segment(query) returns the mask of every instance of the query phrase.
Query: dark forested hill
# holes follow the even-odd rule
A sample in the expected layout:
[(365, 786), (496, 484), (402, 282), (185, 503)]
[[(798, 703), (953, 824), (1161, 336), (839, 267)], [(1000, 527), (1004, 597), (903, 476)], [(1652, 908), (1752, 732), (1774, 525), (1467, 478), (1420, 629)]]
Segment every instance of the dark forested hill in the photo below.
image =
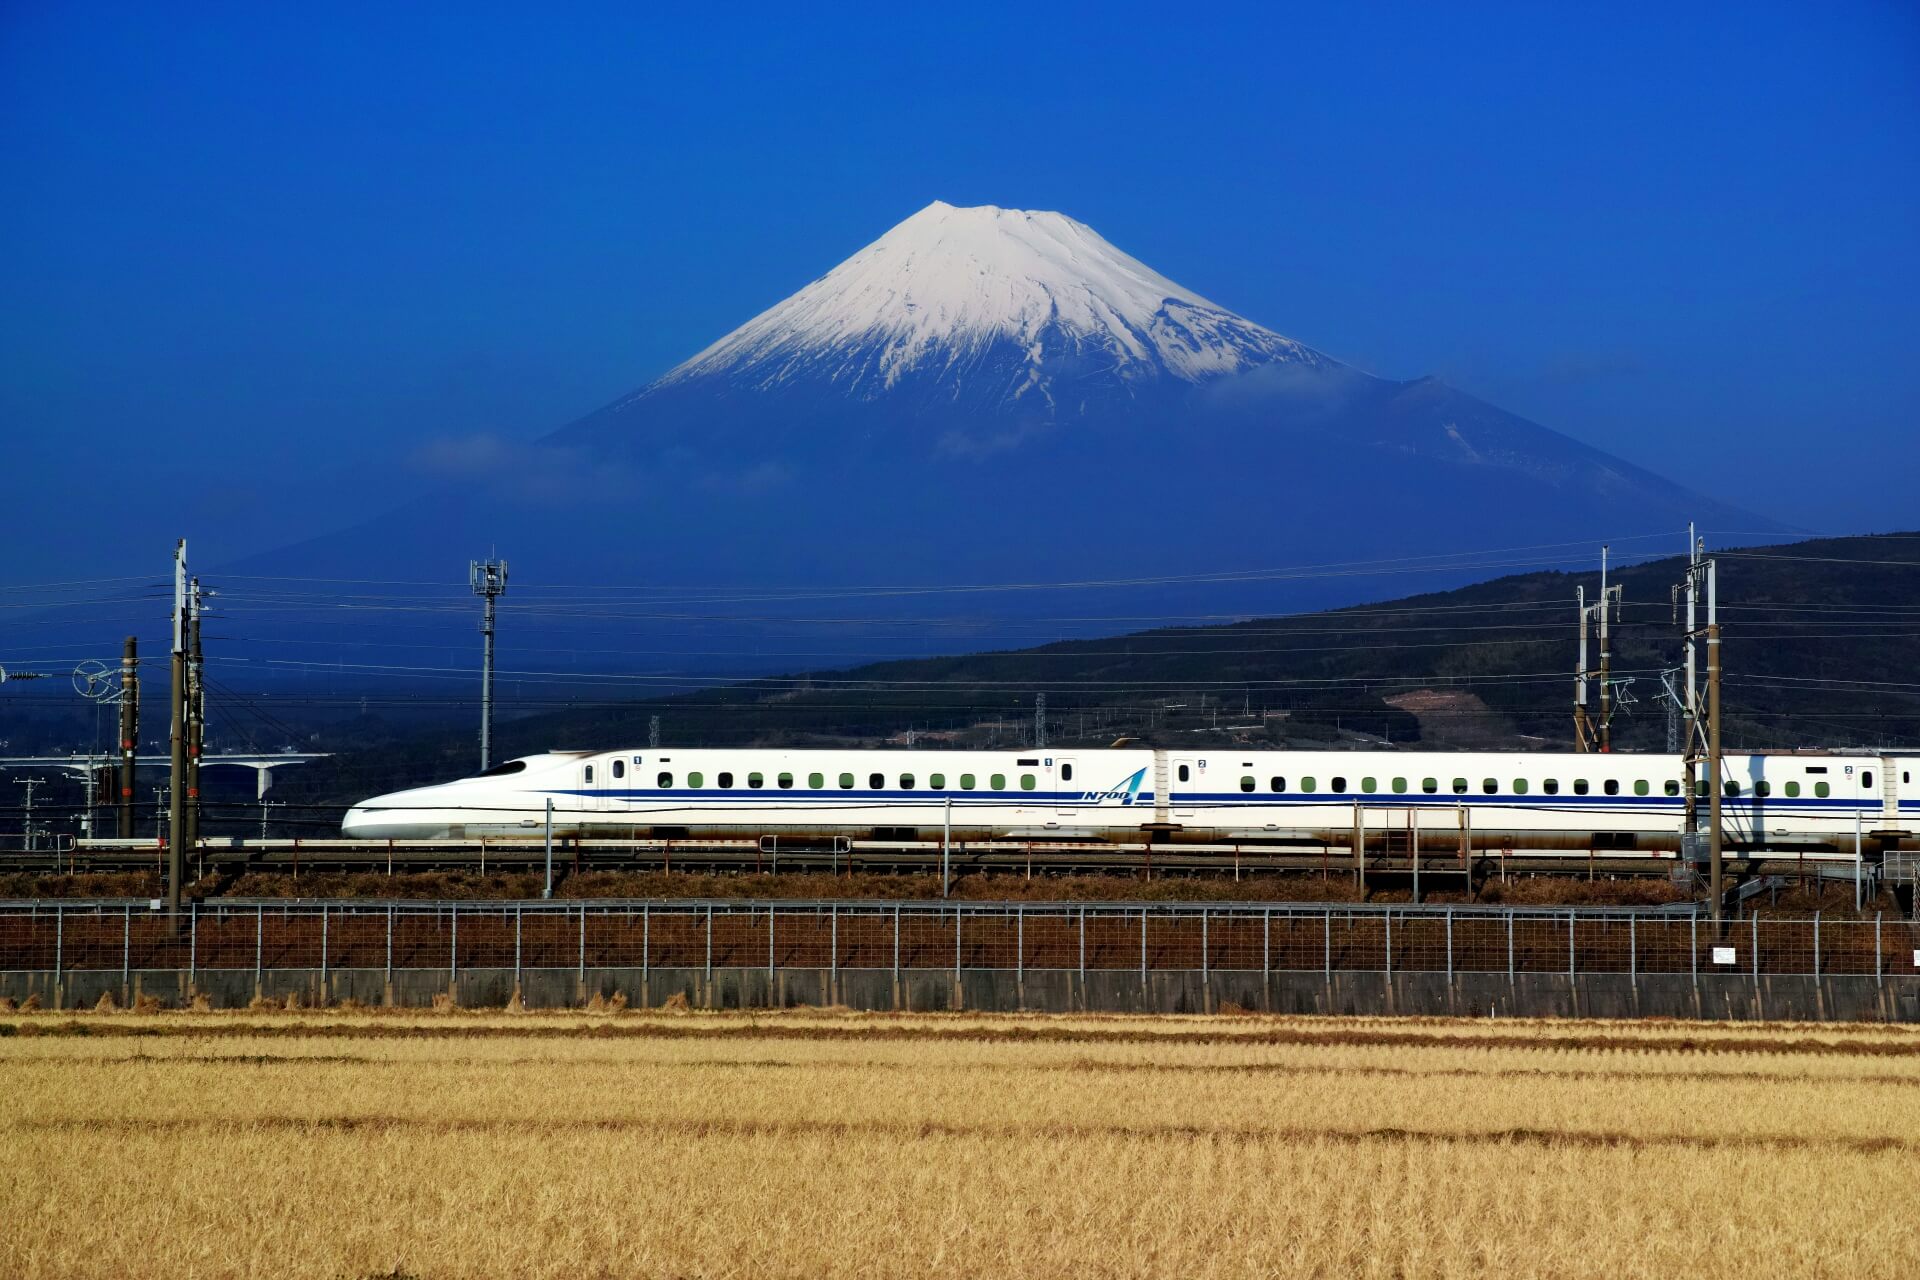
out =
[[(1154, 742), (1238, 742), (1276, 746), (1354, 746), (1384, 741), (1411, 749), (1565, 746), (1571, 742), (1576, 587), (1595, 593), (1599, 574), (1533, 573), (1451, 591), (1317, 614), (1173, 628), (1004, 652), (799, 673), (646, 702), (584, 705), (498, 724), (496, 758), (551, 748), (606, 748), (647, 742), (650, 717), (659, 716), (661, 741), (674, 745), (875, 743), (986, 746), (1030, 743), (1040, 695), (1050, 743), (1101, 744), (1126, 735)], [(1725, 661), (1725, 734), (1730, 748), (1920, 744), (1920, 534), (1828, 539), (1717, 553)], [(1615, 634), (1613, 670), (1623, 704), (1612, 723), (1618, 749), (1663, 749), (1669, 725), (1659, 672), (1679, 665), (1682, 651), (1672, 594), (1684, 565), (1676, 558), (1619, 569), (1625, 604)], [(290, 772), (276, 797), (298, 803), (334, 803), (393, 787), (472, 771), (476, 753), (471, 732), (437, 732)]]

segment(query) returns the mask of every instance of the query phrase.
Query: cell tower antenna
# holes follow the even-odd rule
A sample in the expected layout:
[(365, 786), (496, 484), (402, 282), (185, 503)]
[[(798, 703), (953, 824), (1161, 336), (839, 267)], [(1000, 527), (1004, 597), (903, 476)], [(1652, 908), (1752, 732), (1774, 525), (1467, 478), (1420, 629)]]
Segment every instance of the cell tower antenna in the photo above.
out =
[(508, 563), (500, 558), (483, 561), (470, 561), (470, 584), (474, 593), (484, 598), (484, 608), (482, 625), (483, 643), (482, 699), (480, 735), (480, 766), (483, 771), (490, 766), (490, 746), (493, 691), (497, 598), (506, 591), (508, 576)]

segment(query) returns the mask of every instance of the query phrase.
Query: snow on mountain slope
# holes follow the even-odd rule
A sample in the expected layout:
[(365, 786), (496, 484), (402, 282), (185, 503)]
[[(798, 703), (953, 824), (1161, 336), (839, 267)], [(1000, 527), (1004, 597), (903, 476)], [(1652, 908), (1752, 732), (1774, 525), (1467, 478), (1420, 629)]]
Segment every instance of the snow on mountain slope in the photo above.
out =
[(737, 386), (770, 389), (806, 376), (860, 397), (882, 396), (910, 375), (985, 376), (1015, 400), (1034, 390), (1051, 400), (1049, 377), (1064, 361), (1083, 377), (1089, 368), (1130, 380), (1169, 377), (1191, 383), (1277, 361), (1329, 366), (1327, 357), (1209, 302), (1115, 248), (1090, 228), (1058, 213), (982, 207), (960, 208), (936, 201), (809, 285), (670, 371), (656, 387), (717, 374)]

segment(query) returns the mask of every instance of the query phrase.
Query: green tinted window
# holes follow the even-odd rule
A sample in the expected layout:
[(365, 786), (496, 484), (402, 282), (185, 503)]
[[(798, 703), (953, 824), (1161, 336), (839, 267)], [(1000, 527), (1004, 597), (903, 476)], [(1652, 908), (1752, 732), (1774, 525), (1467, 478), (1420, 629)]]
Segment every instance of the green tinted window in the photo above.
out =
[(1300, 784), (1299, 788), (1302, 792), (1311, 793), (1317, 789), (1316, 779), (1311, 776), (1305, 776), (1300, 779)]
[(747, 783), (750, 788), (762, 788), (765, 782), (764, 775), (758, 772), (753, 772), (748, 775)]
[(1462, 777), (1457, 777), (1452, 780), (1452, 791), (1456, 794), (1464, 794), (1468, 792), (1469, 788), (1469, 784), (1467, 779)]
[(1402, 777), (1395, 777), (1392, 781), (1392, 789), (1394, 793), (1405, 793), (1407, 790), (1407, 780)]
[(946, 787), (946, 779), (944, 774), (940, 773), (932, 773), (929, 778), (929, 786), (933, 789), (940, 790)]
[(1020, 777), (1020, 786), (1023, 791), (1033, 791), (1036, 787), (1036, 776), (1032, 774), (1022, 774)]
[(1634, 781), (1634, 794), (1638, 796), (1646, 796), (1650, 794), (1650, 786), (1648, 780), (1643, 779)]
[(1528, 789), (1528, 782), (1524, 779), (1516, 779), (1514, 783), (1514, 794), (1518, 795), (1527, 793)]
[(838, 784), (841, 789), (852, 789), (855, 784), (854, 774), (848, 772), (844, 772), (838, 775)]
[(1490, 795), (1498, 794), (1498, 784), (1496, 779), (1489, 777), (1483, 780), (1483, 793)]
[(808, 786), (812, 789), (821, 789), (824, 785), (824, 775), (817, 772), (808, 774)]
[(992, 775), (990, 780), (991, 788), (995, 790), (1004, 790), (1006, 786), (1006, 780), (1005, 775), (996, 773)]
[(1830, 794), (1830, 784), (1825, 781), (1817, 781), (1814, 785), (1815, 796), (1821, 798), (1827, 798)]
[(905, 790), (913, 789), (915, 785), (915, 775), (908, 773), (904, 773), (900, 775), (899, 782), (900, 789)]
[(704, 777), (703, 773), (695, 771), (688, 774), (687, 779), (688, 786), (694, 788), (701, 788), (704, 784)]
[(1251, 775), (1243, 775), (1240, 779), (1240, 790), (1243, 792), (1251, 792), (1255, 790), (1256, 786), (1255, 778)]
[(783, 772), (778, 775), (777, 782), (779, 787), (783, 789), (791, 789), (794, 784), (794, 775), (787, 772)]
[(1801, 787), (1799, 782), (1795, 781), (1789, 781), (1784, 784), (1785, 795), (1790, 798), (1796, 798), (1800, 796), (1801, 792)]
[(1754, 783), (1753, 790), (1753, 794), (1757, 797), (1768, 797), (1771, 793), (1771, 787), (1770, 782), (1763, 780)]
[(1667, 780), (1664, 784), (1664, 792), (1667, 797), (1678, 797), (1681, 793), (1681, 785), (1679, 781), (1675, 780)]
[(1376, 791), (1377, 787), (1377, 780), (1371, 776), (1367, 776), (1362, 779), (1361, 784), (1361, 789), (1363, 793), (1372, 793)]
[(1422, 780), (1422, 791), (1426, 794), (1436, 794), (1439, 788), (1437, 779), (1432, 777), (1427, 777)]
[(969, 791), (975, 789), (976, 783), (976, 776), (970, 773), (962, 773), (959, 780), (961, 789)]

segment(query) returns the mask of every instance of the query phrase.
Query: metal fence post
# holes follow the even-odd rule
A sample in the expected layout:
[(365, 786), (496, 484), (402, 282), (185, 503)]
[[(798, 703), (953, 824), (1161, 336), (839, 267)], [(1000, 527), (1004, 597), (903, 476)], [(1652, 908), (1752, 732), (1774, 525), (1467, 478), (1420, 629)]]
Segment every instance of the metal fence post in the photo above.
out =
[[(706, 910), (704, 972), (705, 978), (710, 981), (712, 969), (713, 909), (710, 904)], [(769, 968), (771, 974), (772, 958), (772, 927), (770, 910)]]
[(515, 940), (514, 981), (516, 993), (518, 991), (521, 981), (522, 955), (522, 927), (524, 916), (524, 910), (516, 904), (515, 911)]
[(1750, 916), (1752, 951), (1752, 975), (1756, 981), (1759, 975), (1758, 920), (1758, 916), (1755, 914)]
[(643, 904), (642, 915), (642, 970), (643, 984), (647, 981), (650, 975), (650, 904)]
[(1882, 972), (1883, 959), (1881, 926), (1882, 922), (1882, 913), (1876, 912), (1874, 927), (1875, 977), (1877, 985), (1883, 983)]
[(1510, 908), (1506, 913), (1507, 969), (1510, 985), (1515, 978), (1514, 914)]
[(1575, 916), (1571, 911), (1568, 917), (1569, 967), (1568, 972), (1571, 979), (1575, 975), (1576, 967)]
[(259, 905), (256, 909), (256, 950), (255, 977), (257, 994), (261, 979), (263, 948), (264, 916), (264, 907)]
[(1630, 980), (1637, 980), (1637, 917), (1629, 915), (1630, 939)]
[(1263, 962), (1262, 969), (1263, 977), (1269, 976), (1270, 970), (1271, 932), (1271, 908), (1263, 908)]
[(1323, 909), (1323, 979), (1330, 983), (1331, 969), (1331, 909)]
[(455, 906), (450, 908), (450, 965), (449, 970), (450, 986), (457, 982), (457, 942), (458, 908)]
[(1016, 972), (1017, 978), (1023, 978), (1024, 974), (1024, 906), (1016, 906)]
[(1384, 913), (1385, 933), (1385, 967), (1384, 972), (1390, 977), (1393, 971), (1392, 961), (1391, 910), (1390, 908)]
[(837, 904), (830, 904), (830, 981), (837, 977), (838, 939), (837, 916)]
[(1690, 947), (1692, 976), (1696, 984), (1698, 976), (1698, 916), (1696, 912), (1690, 919)]
[(189, 904), (189, 985), (192, 986), (197, 981), (197, 902)]
[(386, 911), (385, 966), (385, 978), (387, 982), (391, 982), (392, 974), (394, 909), (390, 904)]
[(122, 983), (124, 988), (129, 981), (130, 969), (130, 929), (131, 909), (130, 904), (123, 908), (123, 952)]
[(962, 928), (962, 908), (956, 907), (954, 962), (954, 971), (956, 984), (959, 980), (961, 968)]
[(580, 921), (578, 941), (578, 958), (577, 977), (579, 981), (584, 982), (585, 966), (585, 950), (587, 915), (587, 905), (583, 902), (580, 909)]
[(898, 981), (900, 966), (901, 914), (901, 907), (896, 903), (893, 912), (893, 930), (892, 973), (894, 980)]
[(1141, 911), (1140, 968), (1140, 974), (1143, 988), (1147, 980), (1147, 945), (1148, 911), (1144, 906)]
[(1202, 968), (1203, 982), (1207, 979), (1210, 970), (1209, 939), (1209, 930), (1210, 910), (1203, 906), (1201, 911), (1202, 921)]
[(329, 920), (328, 909), (323, 902), (321, 910), (321, 942), (320, 961), (321, 995), (325, 998), (327, 974), (329, 965), (328, 942), (329, 944), (328, 926)]
[(1820, 919), (1820, 912), (1816, 911), (1813, 922), (1813, 974), (1817, 982), (1821, 975), (1820, 944), (1821, 940)]
[(56, 931), (55, 980), (56, 988), (63, 985), (61, 980), (64, 969), (64, 913), (62, 905), (56, 904), (54, 908)]
[(1452, 908), (1448, 908), (1445, 914), (1446, 955), (1447, 975), (1450, 981), (1453, 977), (1454, 961), (1453, 915)]
[(1078, 911), (1078, 970), (1080, 979), (1084, 982), (1086, 966), (1086, 910), (1083, 905)]

